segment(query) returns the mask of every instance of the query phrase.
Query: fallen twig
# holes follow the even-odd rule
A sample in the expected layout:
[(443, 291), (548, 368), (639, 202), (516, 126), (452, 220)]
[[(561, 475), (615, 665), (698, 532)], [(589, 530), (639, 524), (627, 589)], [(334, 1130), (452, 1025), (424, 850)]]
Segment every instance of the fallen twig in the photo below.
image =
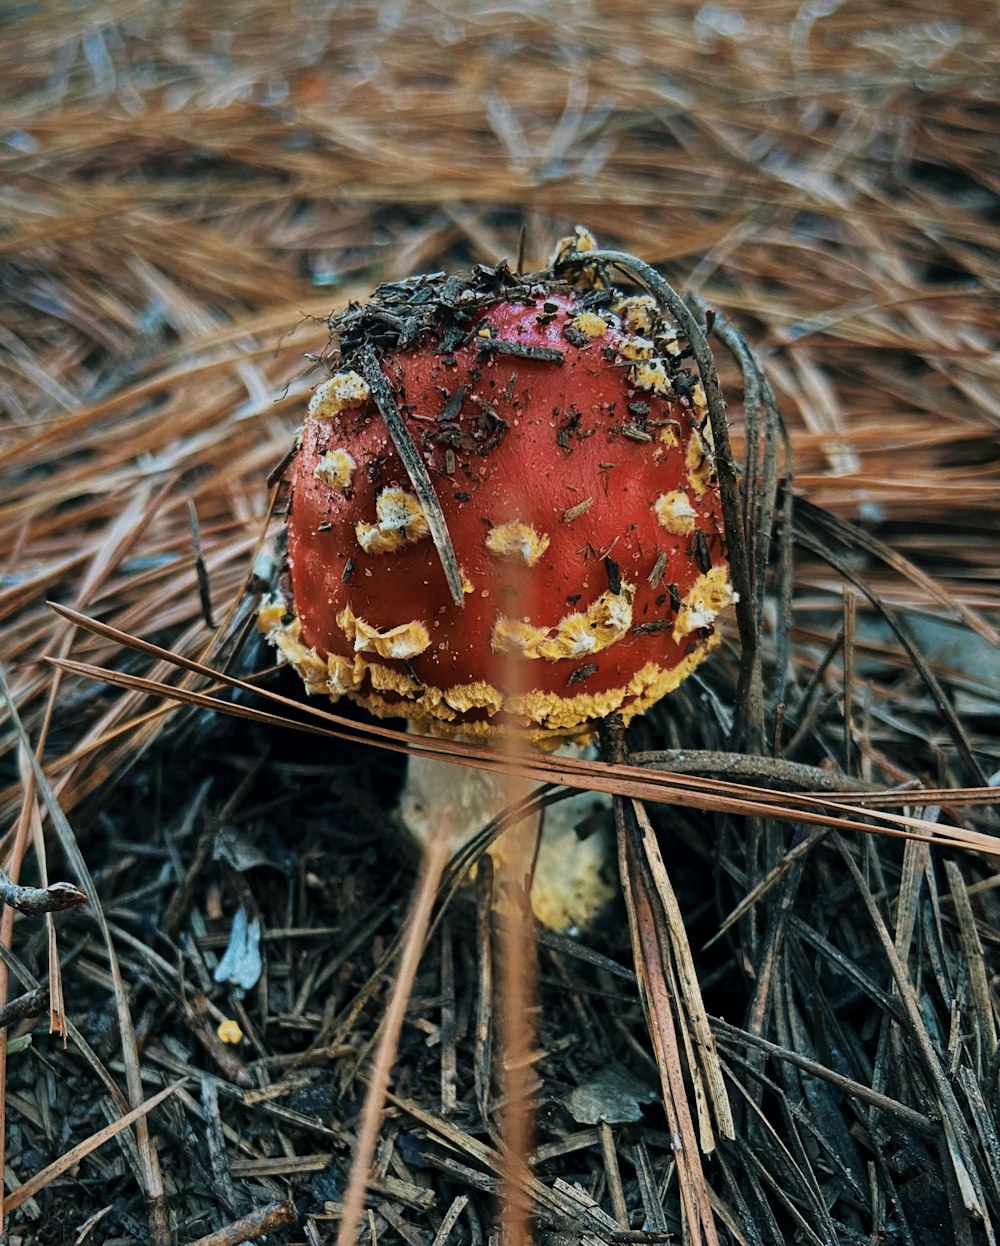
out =
[(39, 987), (11, 1001), (0, 1009), (0, 1030), (16, 1022), (41, 1015), (49, 1005), (49, 992), (47, 987)]
[(237, 1246), (241, 1243), (251, 1241), (280, 1227), (294, 1223), (299, 1216), (291, 1200), (282, 1200), (258, 1209), (223, 1227), (190, 1243), (190, 1246)]
[(27, 916), (36, 916), (64, 910), (87, 901), (87, 895), (71, 883), (59, 882), (41, 888), (17, 885), (0, 869), (0, 902), (9, 905)]

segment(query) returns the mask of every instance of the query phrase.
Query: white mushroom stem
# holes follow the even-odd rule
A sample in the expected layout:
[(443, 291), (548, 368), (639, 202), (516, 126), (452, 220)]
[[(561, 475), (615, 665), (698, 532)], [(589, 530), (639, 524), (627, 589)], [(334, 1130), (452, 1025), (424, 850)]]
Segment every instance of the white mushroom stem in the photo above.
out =
[[(548, 928), (564, 930), (585, 926), (616, 892), (615, 849), (608, 811), (611, 799), (602, 793), (579, 792), (532, 816), (533, 826), (502, 834), (489, 851), (497, 863), (531, 877), (531, 905), (537, 919)], [(511, 803), (512, 787), (503, 775), (414, 755), (409, 758), (406, 779), (400, 802), (400, 814), (407, 829), (425, 852), (447, 826), (456, 828), (449, 832), (452, 856)], [(564, 743), (556, 752), (561, 756), (594, 757), (594, 750)], [(516, 843), (519, 860), (510, 859), (510, 843)]]

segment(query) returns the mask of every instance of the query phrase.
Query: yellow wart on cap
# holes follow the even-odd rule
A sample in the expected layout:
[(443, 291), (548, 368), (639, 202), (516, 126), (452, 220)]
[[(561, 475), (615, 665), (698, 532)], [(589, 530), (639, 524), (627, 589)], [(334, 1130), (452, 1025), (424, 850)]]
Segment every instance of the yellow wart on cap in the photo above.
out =
[(706, 491), (711, 483), (714, 473), (714, 461), (708, 446), (700, 433), (695, 429), (691, 435), (686, 452), (686, 462), (688, 482), (697, 497), (701, 497)]
[(491, 638), (491, 646), (495, 652), (518, 652), (525, 656), (540, 657), (539, 648), (544, 642), (548, 634), (545, 629), (536, 626), (524, 620), (513, 619), (500, 614), (495, 622)]
[(336, 622), (352, 645), (356, 653), (375, 653), (383, 658), (401, 660), (414, 657), (425, 651), (430, 645), (430, 637), (426, 625), (418, 619), (381, 631), (355, 615), (348, 605), (336, 615)]
[(654, 343), (650, 339), (640, 336), (631, 336), (623, 339), (618, 345), (617, 349), (622, 358), (632, 361), (647, 361), (652, 359), (654, 352)]
[(350, 487), (351, 479), (357, 464), (352, 455), (343, 447), (323, 453), (313, 469), (313, 475), (335, 490), (342, 492)]
[(597, 242), (593, 234), (582, 225), (575, 225), (573, 234), (558, 239), (550, 255), (549, 261), (551, 265), (556, 265), (572, 252), (585, 252), (597, 250)]
[(630, 370), (629, 376), (632, 384), (639, 390), (656, 393), (662, 396), (668, 396), (671, 391), (671, 382), (665, 366), (661, 359), (647, 359), (634, 364)]
[(326, 692), (327, 676), (327, 663), (317, 652), (315, 648), (307, 647), (301, 639), (301, 622), (296, 616), (287, 623), (283, 622), (287, 609), (286, 604), (278, 597), (263, 602), (258, 614), (257, 625), (269, 643), (277, 649), (280, 661), (290, 664), (301, 679), (309, 696)]
[(503, 703), (503, 696), (500, 691), (485, 681), (475, 681), (469, 683), (458, 685), (443, 691), (443, 699), (448, 706), (460, 713), (464, 714), (476, 710), (485, 710), (490, 714), (498, 713)]
[(376, 501), (377, 524), (371, 524), (360, 520), (356, 525), (356, 537), (363, 550), (370, 554), (381, 554), (394, 552), (407, 544), (416, 542), (429, 535), (429, 527), (426, 517), (416, 496), (400, 488), (392, 487), (382, 490)]
[(682, 600), (673, 631), (673, 639), (678, 642), (696, 630), (712, 626), (717, 615), (725, 608), (738, 600), (730, 582), (728, 567), (724, 565), (711, 568), (708, 572), (701, 575)]
[(537, 532), (534, 527), (521, 521), (509, 521), (495, 526), (489, 531), (485, 542), (487, 550), (501, 558), (522, 562), (528, 566), (534, 566), (550, 544), (549, 535)]
[[(424, 685), (412, 676), (395, 668), (367, 661), (359, 656), (355, 662), (362, 667), (360, 684), (367, 675), (371, 688), (379, 692), (392, 692), (403, 698), (414, 698), (420, 693), (419, 705), (422, 711), (426, 699), (424, 695)], [(369, 693), (357, 698), (364, 704)]]
[(544, 628), (501, 615), (496, 620), (491, 639), (492, 648), (497, 652), (512, 652), (529, 659), (555, 660), (578, 657), (603, 651), (627, 634), (632, 622), (632, 602), (636, 587), (623, 583), (619, 593), (604, 591), (586, 610), (565, 616), (555, 627)]
[(608, 324), (602, 317), (595, 313), (587, 311), (582, 311), (574, 316), (567, 326), (583, 334), (590, 339), (595, 339), (603, 335), (608, 328)]
[(658, 522), (669, 532), (676, 535), (684, 535), (693, 531), (696, 514), (685, 491), (679, 489), (660, 495), (653, 507)]
[(659, 318), (656, 301), (649, 294), (624, 298), (613, 307), (628, 332), (646, 337), (652, 337)]
[(327, 692), (333, 701), (357, 688), (363, 680), (364, 672), (363, 662), (358, 658), (353, 662), (338, 655), (327, 655)]
[(317, 388), (309, 402), (308, 415), (317, 420), (328, 419), (342, 411), (363, 406), (370, 396), (370, 390), (365, 380), (355, 371), (346, 371), (336, 374)]
[(257, 614), (257, 628), (265, 637), (270, 638), (271, 633), (280, 627), (287, 611), (287, 606), (283, 597), (267, 595), (263, 598)]

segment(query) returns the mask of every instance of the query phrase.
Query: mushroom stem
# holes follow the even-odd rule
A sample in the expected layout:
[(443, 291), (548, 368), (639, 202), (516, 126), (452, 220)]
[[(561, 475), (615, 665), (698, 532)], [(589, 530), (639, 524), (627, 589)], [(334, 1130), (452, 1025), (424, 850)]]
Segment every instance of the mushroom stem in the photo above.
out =
[[(519, 825), (516, 835), (503, 834), (488, 850), (514, 886), (518, 875), (530, 882), (532, 910), (540, 923), (558, 931), (586, 925), (616, 890), (614, 841), (611, 827), (609, 798), (605, 794), (584, 792), (570, 796), (528, 816), (531, 826)], [(452, 828), (449, 849), (453, 856), (511, 803), (511, 789), (504, 775), (452, 764), (420, 755), (410, 755), (399, 811), (405, 827), (424, 852), (439, 834), (446, 819)], [(595, 757), (594, 749), (564, 742), (557, 751), (560, 756)], [(412, 722), (409, 730), (419, 732)]]

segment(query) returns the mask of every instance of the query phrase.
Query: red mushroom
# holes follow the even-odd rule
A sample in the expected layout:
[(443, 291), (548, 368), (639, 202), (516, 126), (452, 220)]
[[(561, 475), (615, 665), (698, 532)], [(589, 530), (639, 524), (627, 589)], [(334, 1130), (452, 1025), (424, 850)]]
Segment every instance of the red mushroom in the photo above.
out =
[[(314, 392), (291, 473), (287, 566), (278, 591), (260, 609), (260, 627), (313, 693), (348, 697), (380, 716), (404, 716), (426, 731), (478, 737), (512, 730), (535, 742), (586, 739), (599, 719), (616, 710), (627, 720), (659, 700), (698, 665), (718, 640), (714, 619), (732, 600), (705, 395), (685, 366), (686, 345), (676, 326), (649, 296), (628, 297), (597, 282), (580, 290), (552, 273), (520, 278), (502, 267), (455, 278), (437, 275), (379, 287), (369, 305), (349, 307), (334, 323), (342, 347), (338, 371)], [(386, 417), (398, 419), (417, 452), (418, 464), (405, 465)], [(443, 519), (451, 548), (436, 535), (435, 518)]]

